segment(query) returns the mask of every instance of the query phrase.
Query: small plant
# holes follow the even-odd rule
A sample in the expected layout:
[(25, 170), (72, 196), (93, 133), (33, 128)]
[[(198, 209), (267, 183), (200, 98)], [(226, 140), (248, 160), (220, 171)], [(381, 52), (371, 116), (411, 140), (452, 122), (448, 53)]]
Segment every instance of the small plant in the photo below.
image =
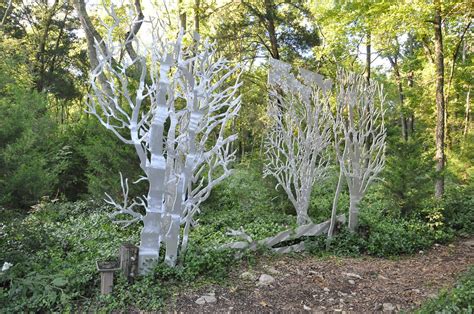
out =
[(437, 313), (463, 313), (467, 314), (473, 313), (474, 309), (474, 267), (471, 267), (467, 273), (463, 275), (453, 289), (443, 291), (435, 298), (429, 301), (420, 308), (416, 313), (420, 314)]

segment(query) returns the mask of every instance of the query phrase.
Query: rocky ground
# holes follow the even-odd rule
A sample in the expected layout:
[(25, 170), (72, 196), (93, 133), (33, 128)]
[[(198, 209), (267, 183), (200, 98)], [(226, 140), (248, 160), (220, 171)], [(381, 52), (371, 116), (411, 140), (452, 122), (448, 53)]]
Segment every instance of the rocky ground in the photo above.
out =
[(224, 286), (215, 285), (203, 287), (193, 291), (186, 291), (174, 297), (174, 301), (169, 306), (169, 310), (181, 312), (264, 312), (287, 311), (351, 311), (362, 312), (385, 311), (396, 312), (401, 310), (408, 311), (416, 308), (429, 298), (436, 296), (440, 289), (452, 286), (459, 274), (467, 270), (469, 266), (474, 264), (474, 238), (469, 240), (464, 239), (450, 245), (435, 245), (431, 250), (395, 260), (391, 260), (368, 257), (354, 258), (315, 258), (304, 254), (297, 257), (283, 256), (276, 258), (261, 260), (251, 268), (239, 269), (232, 273), (228, 285)]

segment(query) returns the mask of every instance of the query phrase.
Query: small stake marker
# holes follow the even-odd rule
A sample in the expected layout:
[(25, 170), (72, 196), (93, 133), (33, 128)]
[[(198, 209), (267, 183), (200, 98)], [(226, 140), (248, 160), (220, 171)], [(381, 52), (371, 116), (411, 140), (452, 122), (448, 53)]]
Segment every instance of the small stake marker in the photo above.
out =
[(101, 293), (102, 295), (106, 295), (111, 293), (113, 289), (113, 285), (114, 273), (115, 271), (120, 269), (120, 263), (117, 261), (97, 261), (96, 263), (98, 271), (100, 272), (101, 278)]

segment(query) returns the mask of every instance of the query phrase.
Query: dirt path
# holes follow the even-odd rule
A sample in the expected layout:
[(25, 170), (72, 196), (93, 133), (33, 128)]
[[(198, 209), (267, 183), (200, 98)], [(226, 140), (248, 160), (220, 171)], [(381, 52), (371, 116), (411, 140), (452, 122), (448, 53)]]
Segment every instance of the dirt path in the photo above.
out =
[[(455, 281), (458, 274), (468, 269), (469, 266), (474, 264), (474, 237), (469, 240), (462, 240), (455, 244), (436, 246), (428, 252), (421, 252), (415, 256), (405, 257), (398, 260), (387, 260), (368, 257), (358, 258), (328, 258), (324, 259), (307, 256), (299, 258), (281, 257), (271, 260), (262, 260), (252, 269), (240, 269), (231, 275), (230, 285), (225, 287), (215, 285), (176, 296), (175, 301), (170, 310), (181, 312), (262, 312), (285, 311), (354, 311), (361, 312), (389, 310), (409, 310), (417, 307), (429, 298), (434, 296), (441, 288), (451, 286)], [(244, 272), (248, 272), (257, 278), (266, 273), (275, 278), (274, 282), (264, 286), (258, 286), (258, 280), (240, 278)], [(210, 293), (208, 300), (212, 303), (197, 304), (196, 299)], [(214, 295), (217, 301), (211, 301)]]

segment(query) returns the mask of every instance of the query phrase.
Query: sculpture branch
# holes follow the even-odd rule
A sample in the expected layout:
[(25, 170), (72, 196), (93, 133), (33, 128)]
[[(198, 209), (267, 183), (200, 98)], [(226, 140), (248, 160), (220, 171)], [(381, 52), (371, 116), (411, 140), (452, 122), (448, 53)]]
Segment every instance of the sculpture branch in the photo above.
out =
[[(107, 194), (107, 202), (118, 209), (111, 217), (123, 214), (131, 215), (132, 219), (117, 221), (127, 225), (135, 221), (143, 221), (139, 254), (139, 271), (145, 274), (150, 268), (149, 262), (159, 260), (161, 245), (165, 247), (164, 261), (173, 267), (176, 263), (179, 246), (182, 254), (186, 250), (190, 228), (194, 224), (193, 216), (199, 212), (199, 205), (208, 198), (213, 188), (231, 173), (229, 166), (236, 156), (230, 145), (236, 138), (235, 134), (228, 135), (227, 130), (240, 109), (239, 83), (240, 74), (239, 67), (232, 67), (228, 61), (217, 57), (217, 52), (213, 44), (196, 36), (188, 48), (183, 39), (185, 34), (181, 31), (172, 42), (164, 38), (161, 27), (164, 23), (152, 21), (151, 43), (139, 50), (140, 41), (136, 34), (143, 20), (142, 11), (135, 7), (139, 16), (135, 19), (125, 42), (116, 42), (113, 31), (122, 23), (112, 7), (108, 12), (112, 18), (112, 25), (103, 24), (108, 37), (96, 45), (97, 66), (92, 70), (90, 82), (92, 93), (89, 98), (88, 111), (123, 142), (134, 146), (144, 175), (140, 180), (147, 180), (149, 187), (148, 195), (128, 203), (128, 181), (121, 178), (124, 199), (123, 204), (118, 204)], [(119, 58), (119, 65), (113, 60), (126, 50), (129, 57)], [(135, 207), (145, 207), (146, 214), (142, 215), (134, 211)], [(129, 76), (129, 71), (134, 71), (139, 75)], [(99, 77), (106, 78), (104, 82), (97, 83)]]
[(265, 152), (268, 159), (264, 169), (264, 176), (270, 175), (275, 177), (279, 185), (283, 188), (296, 210), (298, 225), (312, 223), (307, 212), (314, 183), (324, 178), (329, 160), (326, 151), (331, 139), (331, 124), (329, 104), (329, 92), (331, 85), (330, 81), (324, 79), (318, 74), (300, 69), (297, 76), (291, 73), (291, 65), (270, 58), (269, 86), (270, 90), (268, 115), (271, 121), (265, 143)]
[[(375, 179), (383, 168), (385, 163), (385, 145), (386, 131), (384, 123), (384, 107), (385, 95), (381, 86), (372, 80), (369, 84), (364, 77), (356, 74), (339, 71), (337, 80), (338, 84), (338, 90), (336, 110), (334, 125), (335, 148), (339, 163), (341, 173), (345, 178), (348, 185), (350, 196), (349, 221), (349, 230), (356, 231), (358, 224), (359, 204), (371, 182)], [(336, 214), (333, 207), (333, 216)]]

